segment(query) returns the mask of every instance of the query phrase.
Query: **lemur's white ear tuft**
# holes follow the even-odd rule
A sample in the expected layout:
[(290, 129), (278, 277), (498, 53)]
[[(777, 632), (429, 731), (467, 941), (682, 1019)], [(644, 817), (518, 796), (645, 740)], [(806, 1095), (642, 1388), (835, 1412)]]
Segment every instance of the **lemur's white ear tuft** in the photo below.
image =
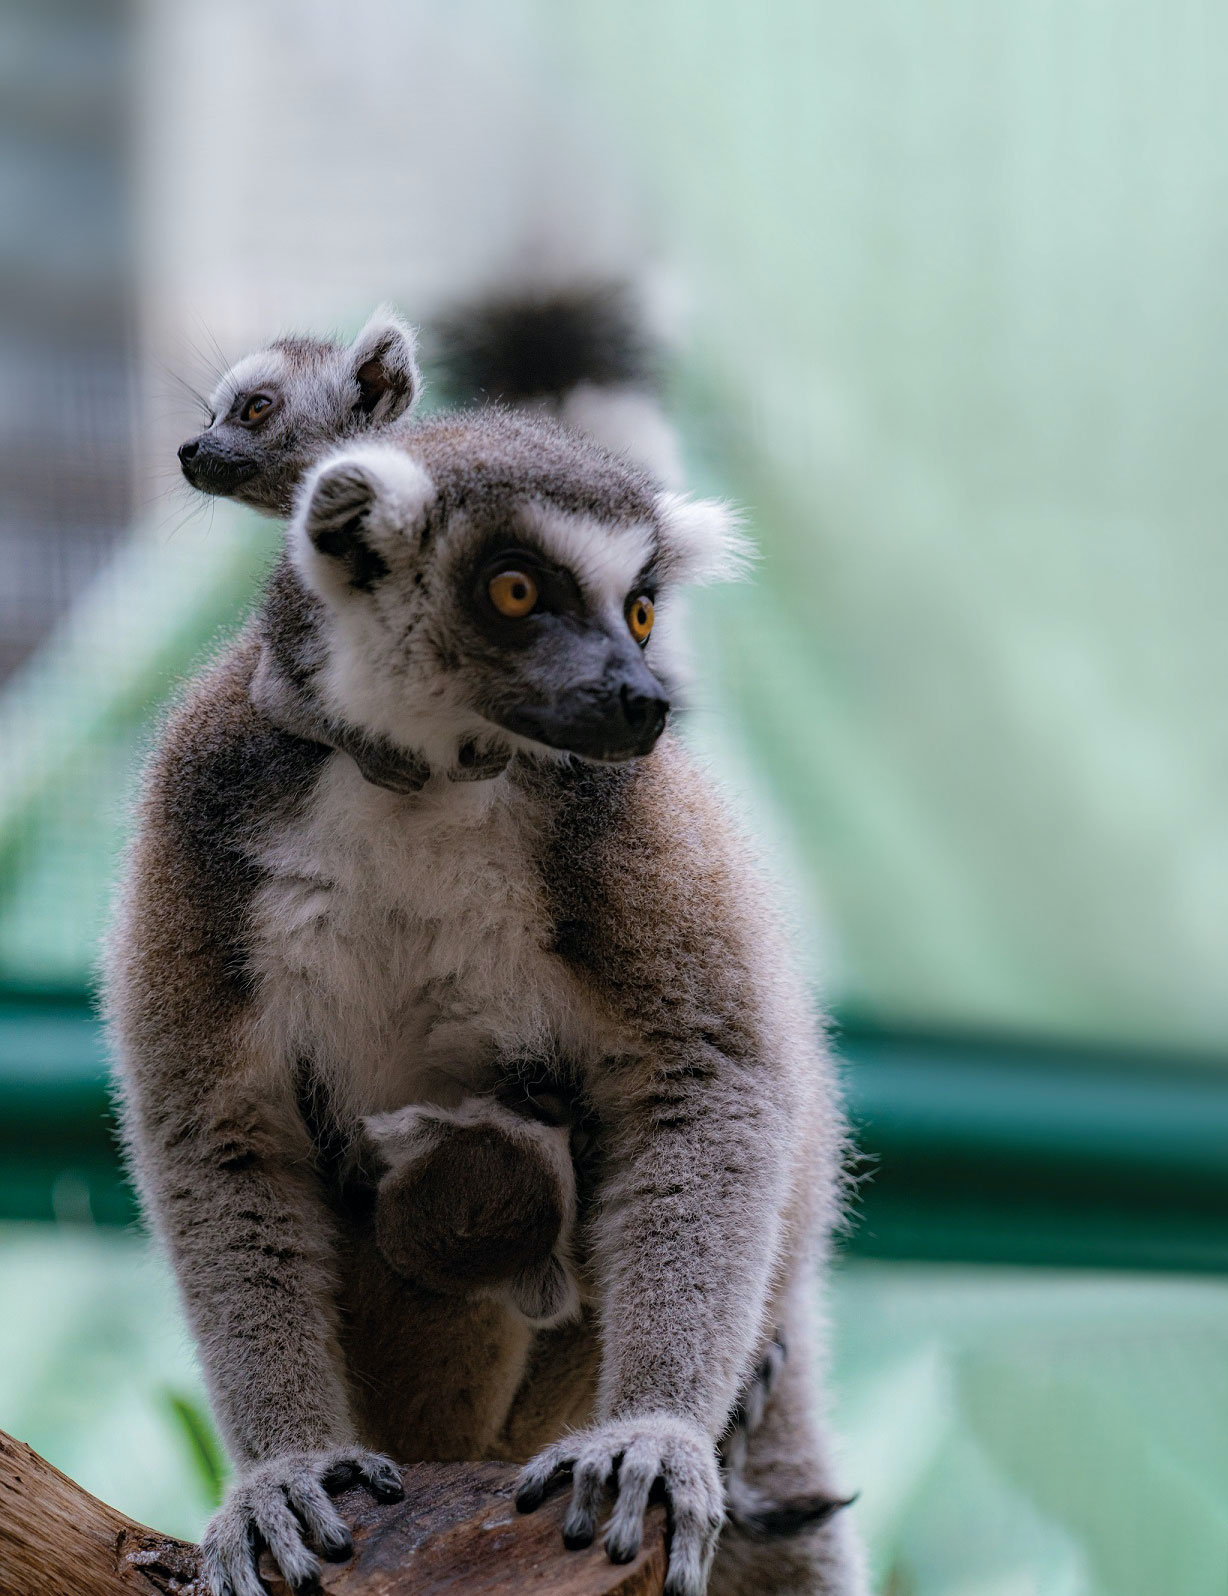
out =
[(717, 500), (694, 499), (687, 495), (664, 490), (656, 498), (656, 508), (664, 539), (662, 558), (671, 576), (678, 580), (702, 584), (739, 580), (747, 575), (757, 552), (742, 530), (742, 518), (732, 506)]
[(325, 460), (310, 473), (302, 487), (289, 538), (297, 568), (318, 592), (371, 592), (390, 571), (389, 558), (410, 541), (422, 523), (423, 513), (434, 494), (433, 482), (420, 464), (396, 446), (371, 443), (349, 447)]
[(416, 357), (416, 338), (414, 330), (386, 303), (378, 308), (358, 334), (349, 352), (350, 370), (356, 386), (355, 412), (370, 425), (390, 422), (410, 410), (420, 396), (422, 384)]

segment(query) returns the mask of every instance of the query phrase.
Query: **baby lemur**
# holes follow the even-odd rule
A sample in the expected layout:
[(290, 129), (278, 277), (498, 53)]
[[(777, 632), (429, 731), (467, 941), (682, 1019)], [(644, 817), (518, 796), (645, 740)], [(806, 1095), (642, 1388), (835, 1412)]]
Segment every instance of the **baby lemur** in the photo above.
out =
[[(412, 1456), (539, 1455), (525, 1472), (526, 1507), (559, 1467), (574, 1474), (570, 1539), (591, 1540), (602, 1491), (617, 1475), (610, 1555), (632, 1555), (650, 1486), (661, 1477), (672, 1505), (671, 1591), (702, 1590), (723, 1505), (714, 1446), (779, 1325), (793, 1353), (744, 1455), (745, 1490), (834, 1498), (811, 1406), (810, 1270), (834, 1215), (841, 1131), (829, 1074), (765, 892), (710, 795), (663, 728), (668, 696), (661, 648), (677, 583), (714, 572), (733, 543), (727, 516), (657, 489), (633, 468), (550, 424), (495, 411), (382, 430), (327, 460), (306, 483), (283, 560), (247, 636), (198, 687), (172, 726), (151, 772), (124, 914), (112, 954), (112, 1001), (126, 1079), (130, 1138), (148, 1203), (175, 1257), (220, 1416), (244, 1474), (205, 1538), (214, 1589), (254, 1592), (253, 1536), (265, 1539), (290, 1578), (307, 1578), (317, 1550), (342, 1550), (346, 1533), (324, 1490), (348, 1474), (396, 1488), (374, 1445)], [(430, 1175), (471, 1116), (532, 1151), (520, 1168), (543, 1171), (558, 1215), (507, 1236), (519, 1273), (497, 1266), (487, 1295), (450, 1294), (448, 1261), (426, 1258), (393, 1188), (455, 1197)], [(845, 1525), (812, 1517), (805, 1534), (775, 1543), (733, 1527), (721, 1537), (712, 1586), (720, 1591), (859, 1589)], [(514, 1303), (527, 1274), (558, 1282), (569, 1249), (590, 1305), (578, 1321), (535, 1333)], [(497, 1363), (500, 1393), (464, 1413), (468, 1374)], [(442, 1397), (408, 1420), (394, 1398), (408, 1388)], [(406, 1300), (387, 1292), (387, 1263), (402, 1268)], [(562, 1111), (536, 1112), (544, 1080)], [(578, 1161), (570, 1143), (580, 1125), (591, 1144)]]
[[(494, 298), (485, 296), (440, 318), (429, 331), (443, 388), (450, 402), (497, 401), (522, 411), (547, 414), (633, 460), (668, 487), (682, 482), (678, 445), (658, 401), (659, 358), (626, 285), (605, 283)], [(409, 415), (423, 394), (414, 332), (388, 305), (377, 310), (351, 344), (309, 337), (285, 337), (244, 358), (222, 375), (211, 397), (209, 425), (178, 449), (184, 478), (202, 493), (234, 498), (268, 514), (288, 515), (301, 477), (328, 449), (349, 438), (367, 436)]]
[(208, 494), (235, 498), (268, 514), (289, 515), (302, 474), (336, 443), (386, 425), (410, 410), (420, 397), (422, 386), (412, 331), (386, 306), (376, 311), (350, 346), (314, 338), (286, 337), (240, 361), (222, 376), (211, 397), (209, 422), (204, 431), (179, 446), (178, 455), (185, 479), (195, 488)]

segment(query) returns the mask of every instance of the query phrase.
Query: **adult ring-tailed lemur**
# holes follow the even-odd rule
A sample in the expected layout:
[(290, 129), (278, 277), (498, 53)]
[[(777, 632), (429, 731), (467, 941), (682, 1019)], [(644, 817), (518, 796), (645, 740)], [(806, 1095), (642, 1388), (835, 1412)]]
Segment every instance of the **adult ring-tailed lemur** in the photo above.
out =
[[(247, 633), (189, 693), (152, 761), (110, 966), (110, 1001), (123, 1070), (128, 1138), (147, 1205), (174, 1259), (219, 1418), (241, 1476), (204, 1538), (213, 1590), (255, 1596), (258, 1540), (294, 1582), (349, 1544), (328, 1490), (353, 1477), (392, 1494), (400, 1480), (385, 1458), (527, 1458), (519, 1501), (529, 1509), (558, 1472), (573, 1476), (567, 1540), (591, 1541), (606, 1492), (615, 1493), (604, 1544), (617, 1560), (635, 1555), (648, 1493), (659, 1479), (671, 1504), (670, 1592), (713, 1591), (859, 1591), (862, 1578), (815, 1414), (815, 1271), (837, 1212), (843, 1130), (830, 1070), (780, 928), (777, 904), (705, 783), (667, 732), (669, 636), (678, 586), (727, 574), (738, 545), (728, 512), (661, 488), (636, 466), (548, 419), (497, 408), (398, 422), (417, 386), (411, 343), (386, 319), (348, 351), (293, 341), (274, 346), (287, 386), (242, 384), (217, 422), (256, 438), (260, 414), (293, 408), (290, 374), (314, 371), (344, 416), (312, 445), (325, 459), (242, 463), (227, 490), (296, 505), (284, 552)], [(739, 1410), (759, 1423), (740, 1429), (726, 1500), (717, 1453)]]

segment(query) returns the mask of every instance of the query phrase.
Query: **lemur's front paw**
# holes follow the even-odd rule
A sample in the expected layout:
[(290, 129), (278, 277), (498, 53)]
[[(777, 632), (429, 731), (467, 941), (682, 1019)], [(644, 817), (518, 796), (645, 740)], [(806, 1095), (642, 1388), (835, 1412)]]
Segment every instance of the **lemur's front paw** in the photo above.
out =
[(535, 1510), (556, 1478), (570, 1473), (573, 1481), (572, 1498), (563, 1529), (565, 1544), (572, 1549), (589, 1545), (595, 1536), (598, 1516), (607, 1490), (616, 1495), (603, 1542), (612, 1562), (632, 1561), (641, 1547), (644, 1514), (655, 1483), (661, 1481), (669, 1507), (670, 1544), (665, 1596), (703, 1596), (724, 1515), (723, 1492), (714, 1443), (700, 1427), (675, 1415), (657, 1413), (604, 1424), (572, 1434), (546, 1448), (525, 1467), (519, 1480), (516, 1503), (521, 1512)]
[(580, 1299), (567, 1260), (577, 1201), (566, 1127), (544, 1124), (515, 1113), (493, 1099), (469, 1099), (453, 1111), (417, 1105), (364, 1121), (367, 1134), (387, 1168), (376, 1192), (375, 1233), (380, 1253), (396, 1272), (432, 1290), (448, 1293), (473, 1290), (505, 1296), (528, 1320), (539, 1325), (558, 1324), (575, 1313)]
[(235, 1483), (221, 1509), (213, 1516), (202, 1539), (202, 1569), (206, 1589), (214, 1596), (268, 1596), (256, 1569), (261, 1548), (267, 1546), (286, 1581), (295, 1589), (311, 1583), (319, 1574), (318, 1554), (330, 1562), (346, 1559), (353, 1552), (351, 1534), (329, 1495), (357, 1483), (366, 1484), (379, 1501), (399, 1501), (405, 1490), (395, 1464), (383, 1456), (355, 1448), (338, 1448), (325, 1451), (284, 1454), (254, 1466)]

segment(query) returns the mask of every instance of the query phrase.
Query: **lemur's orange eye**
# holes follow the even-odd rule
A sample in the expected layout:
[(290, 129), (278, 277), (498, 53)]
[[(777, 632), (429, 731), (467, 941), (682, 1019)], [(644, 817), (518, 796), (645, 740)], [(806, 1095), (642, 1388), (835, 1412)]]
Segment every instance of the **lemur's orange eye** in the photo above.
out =
[(516, 619), (526, 617), (535, 607), (538, 596), (537, 586), (531, 575), (517, 570), (508, 570), (498, 574), (491, 579), (488, 588), (489, 597), (497, 610), (506, 617)]
[(636, 641), (642, 644), (646, 643), (654, 625), (654, 607), (652, 601), (644, 594), (629, 600), (626, 610), (626, 616), (628, 627)]
[(239, 415), (240, 423), (251, 423), (257, 420), (271, 408), (273, 402), (271, 397), (263, 392), (252, 396), (246, 401)]

